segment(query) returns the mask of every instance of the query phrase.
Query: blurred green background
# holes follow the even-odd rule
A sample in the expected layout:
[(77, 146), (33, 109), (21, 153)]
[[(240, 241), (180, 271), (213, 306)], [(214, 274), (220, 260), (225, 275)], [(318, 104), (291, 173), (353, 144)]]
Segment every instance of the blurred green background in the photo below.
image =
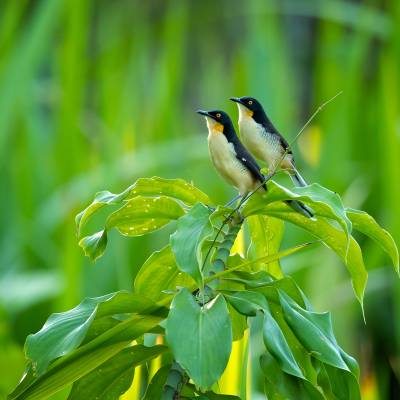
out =
[[(290, 140), (319, 105), (342, 89), (344, 93), (318, 115), (294, 148), (302, 175), (340, 193), (346, 205), (366, 210), (393, 234), (398, 244), (400, 236), (400, 4), (398, 0), (343, 1), (313, 0), (188, 1), (92, 0), (3, 0), (0, 4), (0, 174), (1, 178), (0, 217), (0, 399), (16, 384), (24, 368), (23, 345), (25, 336), (40, 329), (49, 313), (72, 308), (83, 298), (132, 287), (133, 277), (149, 254), (168, 240), (168, 229), (143, 238), (125, 239), (112, 233), (106, 255), (93, 266), (77, 245), (73, 216), (88, 204), (96, 191), (107, 189), (118, 193), (141, 176), (181, 177), (193, 182), (216, 200), (224, 203), (235, 194), (213, 171), (208, 157), (205, 122), (193, 111), (199, 107), (226, 109), (236, 121), (236, 106), (227, 100), (230, 96), (252, 95), (261, 101), (277, 127)], [(346, 350), (357, 357), (361, 364), (363, 399), (394, 399), (400, 390), (400, 285), (386, 257), (373, 243), (360, 238), (370, 276), (366, 299), (366, 327), (352, 293), (348, 275), (337, 256), (322, 246), (284, 261), (284, 269), (295, 277), (318, 310), (332, 310), (337, 337)], [(283, 243), (284, 248), (307, 239), (307, 234), (288, 226)]]

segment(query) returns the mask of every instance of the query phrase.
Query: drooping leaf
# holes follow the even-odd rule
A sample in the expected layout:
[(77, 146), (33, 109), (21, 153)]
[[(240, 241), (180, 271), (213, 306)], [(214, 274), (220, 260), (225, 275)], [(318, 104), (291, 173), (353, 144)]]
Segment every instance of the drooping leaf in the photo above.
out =
[(92, 398), (99, 400), (118, 400), (120, 396), (128, 390), (132, 382), (134, 374), (134, 368), (158, 356), (167, 350), (167, 346), (160, 346), (146, 347), (142, 345), (136, 345), (123, 350), (74, 383), (68, 398), (68, 400), (85, 400)]
[(265, 298), (261, 293), (257, 293), (252, 291), (244, 291), (237, 292), (230, 295), (225, 295), (226, 298), (233, 307), (240, 313), (247, 316), (255, 316), (257, 313), (257, 311), (261, 311), (268, 308), (268, 304)]
[(223, 296), (219, 295), (210, 302), (200, 307), (187, 289), (183, 289), (175, 297), (171, 305), (171, 309), (166, 324), (166, 338), (176, 360), (187, 372), (195, 384), (203, 388), (209, 388), (219, 379), (227, 364), (231, 350), (232, 330), (227, 305)]
[[(330, 337), (326, 333), (324, 329), (317, 323), (315, 318), (306, 318), (303, 314), (299, 312), (300, 307), (293, 302), (282, 290), (279, 292), (282, 308), (284, 313), (285, 319), (299, 340), (308, 351), (317, 359), (334, 367), (349, 371), (349, 368), (343, 359), (337, 344), (332, 342)], [(305, 310), (302, 310), (306, 313), (311, 314)]]
[(24, 377), (15, 390), (9, 396), (9, 400), (43, 400), (84, 376), (115, 355), (130, 344), (133, 340), (147, 332), (157, 325), (162, 321), (163, 317), (134, 315), (105, 332), (88, 343), (76, 349), (72, 353), (53, 362), (47, 371), (39, 377), (34, 379), (30, 376), (27, 376), (27, 382)]
[(273, 357), (270, 354), (266, 353), (260, 357), (261, 368), (264, 374), (266, 380), (265, 385), (265, 393), (269, 400), (323, 400), (325, 399), (321, 392), (308, 381), (283, 372)]
[(346, 253), (348, 248), (352, 227), (350, 219), (348, 218), (340, 197), (338, 194), (316, 183), (303, 187), (293, 187), (290, 190), (271, 180), (268, 185), (268, 191), (261, 196), (253, 196), (245, 205), (243, 209), (243, 215), (247, 216), (251, 215), (262, 214), (261, 210), (268, 204), (274, 202), (288, 200), (297, 200), (311, 207), (315, 215), (335, 220), (342, 228), (346, 235), (347, 242)]
[(184, 212), (181, 206), (176, 201), (164, 196), (151, 198), (141, 196), (137, 196), (127, 202), (118, 210), (112, 213), (107, 219), (106, 226), (108, 230), (115, 228), (121, 233), (126, 236), (140, 236), (158, 230), (173, 220), (177, 219), (182, 216)]
[(343, 232), (322, 219), (313, 220), (305, 217), (300, 214), (295, 212), (285, 204), (281, 202), (276, 202), (270, 204), (262, 209), (263, 213), (288, 221), (304, 229), (319, 238), (342, 258), (351, 276), (355, 294), (361, 305), (363, 304), (363, 298), (368, 276), (364, 263), (361, 250), (354, 238), (350, 237), (350, 242), (347, 252), (347, 237)]
[(207, 207), (200, 203), (198, 203), (185, 215), (178, 220), (176, 232), (170, 236), (170, 240), (171, 248), (175, 256), (176, 262), (179, 269), (193, 277), (198, 284), (202, 285), (202, 275), (201, 270), (204, 259), (204, 255), (202, 249), (204, 243), (214, 231), (209, 218), (212, 212)]
[(129, 312), (139, 312), (150, 311), (155, 307), (154, 303), (142, 296), (136, 296), (128, 292), (118, 292), (95, 298), (87, 298), (75, 308), (65, 312), (54, 314), (50, 316), (41, 330), (34, 334), (29, 335), (26, 340), (25, 349), (26, 356), (32, 363), (33, 370), (37, 376), (43, 374), (51, 361), (61, 356), (69, 353), (80, 345), (84, 339), (87, 332), (96, 317), (101, 317), (107, 315)]
[[(268, 255), (276, 254), (279, 250), (284, 231), (284, 222), (278, 219), (261, 215), (254, 215), (247, 218), (246, 221), (249, 227), (251, 242), (251, 249), (253, 250), (255, 258), (257, 258)], [(263, 268), (277, 279), (283, 276), (281, 268), (278, 260), (267, 264), (261, 262), (259, 268)]]
[(141, 293), (152, 300), (157, 301), (168, 296), (162, 291), (169, 290), (176, 290), (177, 286), (185, 287), (192, 286), (194, 282), (191, 276), (179, 270), (176, 264), (175, 258), (169, 245), (158, 251), (152, 254), (145, 262), (136, 276), (134, 286), (136, 293)]
[(268, 351), (273, 355), (282, 371), (300, 378), (304, 378), (303, 374), (296, 361), (283, 333), (271, 313), (269, 308), (264, 310), (263, 337), (264, 343)]
[(126, 191), (119, 194), (114, 194), (108, 191), (103, 191), (96, 193), (95, 197), (92, 203), (85, 209), (76, 216), (75, 221), (76, 224), (78, 237), (80, 237), (82, 230), (86, 223), (94, 213), (109, 204), (120, 204), (126, 196)]
[(390, 233), (388, 232), (379, 225), (374, 218), (365, 212), (353, 209), (347, 208), (346, 212), (349, 218), (352, 222), (354, 229), (358, 230), (378, 243), (381, 247), (390, 257), (393, 263), (395, 271), (399, 274), (399, 254), (398, 249), (394, 240)]
[(360, 400), (361, 398), (359, 385), (355, 376), (351, 373), (347, 371), (341, 369), (335, 368), (325, 363), (322, 368), (326, 374), (327, 378), (328, 378), (331, 390), (336, 399), (341, 400)]
[(269, 305), (264, 296), (260, 293), (249, 291), (243, 291), (230, 295), (225, 295), (230, 304), (239, 312), (245, 315), (251, 316), (255, 316), (257, 311), (262, 311), (264, 315), (263, 330), (263, 338), (266, 347), (269, 351), (276, 359), (281, 369), (286, 372), (297, 377), (304, 378), (303, 374), (296, 361), (282, 331), (271, 313)]
[(104, 229), (92, 235), (84, 237), (79, 241), (79, 245), (83, 250), (86, 256), (87, 256), (94, 262), (100, 257), (104, 254), (107, 243), (107, 231)]

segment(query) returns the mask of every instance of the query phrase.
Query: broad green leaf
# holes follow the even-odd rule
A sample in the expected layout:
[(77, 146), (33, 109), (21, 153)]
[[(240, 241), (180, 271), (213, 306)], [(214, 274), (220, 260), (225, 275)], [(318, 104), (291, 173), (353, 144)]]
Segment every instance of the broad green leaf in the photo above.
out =
[(190, 287), (194, 285), (194, 282), (191, 276), (181, 271), (177, 268), (175, 258), (169, 245), (154, 253), (146, 260), (136, 276), (134, 284), (135, 292), (137, 293), (141, 293), (152, 300), (157, 301), (168, 296), (161, 291), (169, 290), (176, 290), (177, 287)]
[(263, 214), (262, 209), (267, 205), (274, 202), (288, 200), (298, 200), (311, 207), (315, 215), (335, 220), (342, 228), (346, 235), (347, 243), (345, 256), (347, 253), (352, 227), (350, 219), (348, 218), (340, 197), (338, 194), (316, 183), (303, 187), (293, 187), (290, 190), (273, 181), (270, 181), (267, 192), (261, 196), (252, 196), (243, 208), (243, 215), (248, 216), (250, 215)]
[(109, 300), (113, 294), (95, 298), (87, 298), (75, 308), (65, 312), (51, 315), (46, 322), (40, 331), (27, 337), (25, 348), (26, 357), (31, 361), (34, 372), (38, 376), (43, 374), (50, 362), (55, 359), (74, 350), (82, 342), (89, 327), (95, 317), (99, 303)]
[(27, 337), (25, 348), (26, 357), (32, 362), (33, 370), (37, 376), (43, 374), (51, 361), (61, 356), (69, 353), (81, 344), (95, 318), (113, 314), (119, 314), (129, 312), (149, 312), (156, 308), (154, 303), (143, 296), (134, 295), (128, 292), (118, 292), (95, 298), (87, 298), (74, 309), (64, 312), (51, 315), (46, 322), (40, 331)]
[(244, 291), (237, 292), (230, 295), (225, 295), (226, 298), (233, 307), (240, 313), (247, 316), (255, 316), (257, 313), (257, 311), (262, 311), (268, 308), (268, 304), (264, 296), (260, 293), (249, 291), (242, 290)]
[(171, 305), (171, 309), (166, 324), (166, 338), (176, 360), (187, 372), (196, 385), (204, 389), (209, 388), (219, 379), (227, 364), (231, 350), (232, 340), (232, 330), (227, 305), (222, 295), (218, 295), (215, 299), (201, 307), (197, 303), (189, 291), (186, 288), (176, 295)]
[(393, 263), (395, 271), (399, 274), (399, 254), (398, 249), (394, 240), (390, 233), (388, 232), (379, 225), (374, 218), (365, 212), (348, 208), (347, 207), (346, 212), (349, 218), (352, 222), (354, 229), (358, 230), (372, 239), (378, 243), (381, 247), (390, 257)]
[(86, 236), (79, 241), (79, 245), (83, 250), (86, 256), (87, 256), (94, 262), (100, 257), (104, 254), (105, 249), (107, 245), (107, 230), (102, 230), (90, 236)]
[(243, 271), (234, 271), (230, 274), (224, 278), (224, 280), (233, 281), (237, 282), (242, 283), (248, 288), (254, 288), (264, 286), (274, 281), (274, 278), (268, 272), (264, 271), (251, 272)]
[(138, 195), (145, 196), (165, 196), (172, 197), (188, 205), (193, 205), (198, 202), (201, 202), (205, 204), (212, 204), (208, 196), (198, 188), (182, 179), (166, 179), (158, 177), (154, 177), (150, 178), (139, 178), (129, 189), (126, 199), (132, 198)]
[(151, 380), (151, 381), (146, 390), (143, 400), (150, 400), (161, 399), (162, 393), (170, 371), (171, 365), (165, 365), (158, 370)]
[(265, 393), (269, 400), (324, 400), (325, 398), (321, 392), (306, 380), (287, 374), (281, 370), (275, 359), (270, 354), (266, 353), (260, 357), (261, 368), (265, 376)]
[(167, 350), (167, 346), (162, 346), (146, 347), (142, 345), (137, 345), (123, 350), (74, 383), (71, 391), (68, 400), (86, 400), (91, 398), (99, 400), (118, 400), (120, 396), (128, 390), (132, 382), (134, 374), (134, 368), (158, 356)]
[(151, 198), (138, 196), (128, 201), (123, 207), (113, 213), (107, 218), (106, 226), (108, 230), (115, 228), (124, 235), (129, 236), (140, 236), (158, 230), (173, 220), (177, 219), (182, 216), (184, 212), (181, 206), (176, 201), (164, 196)]
[(332, 366), (349, 371), (349, 368), (343, 359), (337, 345), (331, 341), (324, 331), (315, 320), (306, 318), (298, 311), (299, 306), (295, 305), (293, 301), (282, 291), (280, 291), (280, 299), (285, 318), (287, 322), (299, 340), (308, 351), (317, 359)]
[(135, 339), (147, 332), (148, 332), (162, 321), (162, 317), (134, 315), (121, 323), (100, 335), (90, 342), (73, 351), (72, 353), (53, 362), (49, 369), (37, 379), (33, 380), (31, 376), (27, 376), (27, 382), (24, 377), (15, 390), (9, 396), (9, 400), (43, 400), (47, 398), (70, 384), (76, 381), (118, 353), (127, 346)]
[(198, 202), (202, 202), (206, 204), (212, 204), (207, 195), (194, 186), (181, 179), (165, 179), (156, 177), (150, 178), (140, 178), (135, 183), (119, 194), (115, 194), (108, 191), (97, 192), (93, 201), (89, 206), (77, 215), (75, 219), (78, 233), (78, 237), (80, 237), (82, 230), (86, 223), (95, 212), (106, 206), (111, 204), (116, 205), (121, 204), (125, 201), (130, 200), (138, 196), (150, 197), (159, 197), (165, 196), (174, 198), (188, 205), (192, 205)]
[(175, 256), (176, 262), (179, 269), (193, 277), (199, 286), (202, 285), (202, 273), (201, 269), (204, 261), (204, 255), (202, 250), (205, 240), (211, 236), (214, 230), (209, 219), (211, 212), (207, 207), (198, 202), (189, 212), (178, 220), (176, 232), (171, 235), (170, 240), (171, 248)]
[(300, 214), (293, 211), (290, 207), (285, 204), (280, 202), (268, 204), (261, 212), (292, 223), (304, 229), (319, 238), (342, 258), (351, 276), (354, 292), (362, 307), (363, 302), (363, 298), (368, 276), (364, 263), (361, 250), (354, 238), (350, 237), (350, 243), (347, 252), (347, 237), (343, 232), (322, 219), (313, 220), (305, 217)]
[[(255, 258), (268, 255), (276, 254), (279, 250), (284, 231), (284, 223), (282, 220), (271, 217), (260, 215), (254, 215), (247, 218), (246, 220), (250, 230), (251, 246), (251, 250), (253, 250)], [(277, 279), (283, 276), (281, 268), (278, 260), (268, 264), (262, 263), (257, 268), (263, 268)]]

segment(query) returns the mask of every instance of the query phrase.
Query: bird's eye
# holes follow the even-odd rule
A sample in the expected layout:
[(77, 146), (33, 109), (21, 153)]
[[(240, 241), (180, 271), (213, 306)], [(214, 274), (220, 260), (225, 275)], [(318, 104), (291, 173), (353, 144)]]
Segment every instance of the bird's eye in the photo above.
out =
[(251, 101), (250, 99), (248, 102), (249, 105), (252, 105), (253, 103), (252, 99)]
[(217, 113), (216, 116), (218, 119), (221, 118), (221, 113)]

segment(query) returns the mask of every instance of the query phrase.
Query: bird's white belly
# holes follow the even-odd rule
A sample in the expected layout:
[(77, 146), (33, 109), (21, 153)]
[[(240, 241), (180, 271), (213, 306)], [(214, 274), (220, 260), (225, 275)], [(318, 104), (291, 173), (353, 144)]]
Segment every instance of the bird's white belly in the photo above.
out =
[(210, 133), (208, 137), (208, 145), (211, 158), (214, 165), (219, 174), (235, 187), (237, 188), (242, 195), (253, 189), (255, 184), (254, 179), (247, 169), (236, 157), (235, 151), (232, 144), (228, 142), (225, 136), (221, 133)]
[(256, 123), (253, 119), (248, 117), (249, 118), (239, 119), (239, 125), (242, 142), (255, 157), (267, 163), (269, 168), (273, 167), (280, 159), (282, 155), (282, 149), (278, 138), (264, 130), (262, 126)]

